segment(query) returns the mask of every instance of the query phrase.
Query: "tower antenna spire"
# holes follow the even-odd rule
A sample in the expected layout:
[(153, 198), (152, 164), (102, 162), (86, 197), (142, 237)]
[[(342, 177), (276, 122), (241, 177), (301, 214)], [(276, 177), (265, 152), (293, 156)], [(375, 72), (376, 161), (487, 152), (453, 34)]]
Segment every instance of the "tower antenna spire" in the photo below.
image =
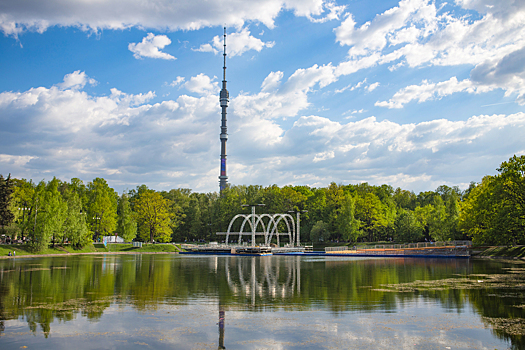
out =
[(226, 169), (226, 143), (228, 138), (227, 131), (227, 121), (226, 117), (227, 113), (226, 111), (228, 106), (229, 98), (229, 94), (226, 85), (226, 25), (224, 28), (224, 51), (223, 56), (224, 60), (223, 69), (223, 75), (222, 88), (220, 92), (220, 105), (222, 110), (221, 117), (221, 132), (220, 136), (221, 144), (221, 161), (219, 181), (220, 193), (222, 194), (223, 190), (227, 187), (228, 179)]

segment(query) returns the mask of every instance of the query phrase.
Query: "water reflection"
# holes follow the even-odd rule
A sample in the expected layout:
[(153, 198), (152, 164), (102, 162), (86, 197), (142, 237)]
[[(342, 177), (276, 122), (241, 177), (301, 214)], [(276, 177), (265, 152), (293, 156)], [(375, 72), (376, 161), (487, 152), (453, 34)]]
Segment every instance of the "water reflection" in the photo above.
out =
[[(146, 313), (161, 314), (171, 320), (174, 316), (167, 311), (174, 307), (186, 313), (196, 305), (213, 313), (214, 343), (218, 349), (230, 348), (239, 342), (239, 317), (255, 313), (260, 316), (254, 320), (263, 331), (274, 328), (271, 322), (263, 327), (257, 319), (265, 319), (278, 312), (326, 312), (318, 322), (329, 324), (352, 313), (370, 314), (376, 325), (379, 318), (413, 309), (421, 313), (420, 305), (435, 312), (455, 314), (459, 320), (475, 312), (479, 324), (485, 323), (501, 339), (511, 341), (515, 348), (525, 347), (518, 323), (524, 318), (525, 295), (519, 286), (525, 274), (519, 267), (499, 262), (472, 262), (466, 259), (338, 258), (287, 256), (250, 257), (230, 256), (117, 255), (77, 256), (51, 258), (0, 260), (0, 348), (6, 338), (2, 336), (19, 321), (25, 322), (30, 332), (48, 337), (54, 329), (85, 319), (105, 325), (103, 318), (121, 310), (134, 310), (137, 314)], [(503, 283), (457, 287), (456, 281), (488, 281), (490, 276), (498, 276)], [(510, 331), (497, 322), (502, 319), (517, 325)], [(128, 319), (121, 317), (121, 321), (134, 325), (136, 317), (132, 316)], [(423, 281), (428, 287), (414, 286), (414, 281)], [(305, 329), (319, 329), (317, 325), (304, 325)], [(307, 322), (300, 317), (292, 322), (301, 324)], [(509, 276), (518, 284), (511, 284), (504, 276)], [(180, 322), (184, 324), (191, 320), (182, 318)], [(312, 335), (305, 331), (304, 338)], [(352, 324), (357, 330), (360, 324)]]

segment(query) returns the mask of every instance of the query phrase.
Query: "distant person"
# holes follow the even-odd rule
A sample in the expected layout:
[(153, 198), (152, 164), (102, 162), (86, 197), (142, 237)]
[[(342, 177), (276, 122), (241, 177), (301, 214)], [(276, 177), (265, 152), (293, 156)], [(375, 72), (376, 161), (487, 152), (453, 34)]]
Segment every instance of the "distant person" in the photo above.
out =
[(16, 256), (16, 251), (13, 251), (13, 256)]
[(9, 250), (8, 255), (9, 256), (11, 256), (11, 252)]

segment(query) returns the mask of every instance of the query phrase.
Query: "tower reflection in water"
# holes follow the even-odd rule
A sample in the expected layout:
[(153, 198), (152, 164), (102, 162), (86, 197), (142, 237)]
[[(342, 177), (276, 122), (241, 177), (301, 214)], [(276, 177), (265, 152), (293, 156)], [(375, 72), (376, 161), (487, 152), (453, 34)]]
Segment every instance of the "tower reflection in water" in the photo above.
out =
[[(252, 256), (228, 256), (221, 259), (216, 258), (215, 263), (215, 267), (220, 274), (221, 267), (224, 272), (230, 294), (234, 296), (235, 302), (231, 300), (224, 300), (225, 294), (219, 293), (219, 342), (218, 349), (226, 349), (224, 344), (225, 338), (225, 322), (226, 310), (225, 305), (237, 304), (242, 307), (256, 308), (259, 306), (267, 305), (272, 303), (281, 304), (282, 300), (296, 296), (300, 293), (300, 256), (293, 256), (276, 259), (269, 256), (254, 257)], [(219, 262), (219, 261), (224, 262), (223, 268)]]

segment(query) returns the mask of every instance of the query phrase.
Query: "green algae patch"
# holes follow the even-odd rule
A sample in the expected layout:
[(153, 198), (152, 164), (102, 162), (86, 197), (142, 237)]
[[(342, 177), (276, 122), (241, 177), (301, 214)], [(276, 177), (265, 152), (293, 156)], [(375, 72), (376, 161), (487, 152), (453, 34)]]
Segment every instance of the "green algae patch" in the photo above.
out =
[(115, 297), (108, 297), (92, 301), (87, 300), (86, 298), (82, 298), (72, 299), (62, 302), (50, 303), (52, 302), (41, 303), (37, 303), (33, 305), (27, 306), (23, 309), (29, 310), (33, 309), (48, 310), (56, 312), (74, 312), (82, 310), (84, 312), (92, 313), (93, 312), (101, 312), (105, 310), (111, 303), (115, 301)]
[(482, 317), (482, 321), (487, 325), (490, 325), (494, 331), (498, 332), (503, 332), (507, 334), (514, 335), (525, 335), (525, 318), (506, 318), (486, 317)]
[(475, 278), (450, 278), (438, 280), (423, 281), (419, 280), (407, 283), (381, 285), (381, 289), (371, 289), (375, 291), (406, 292), (433, 291), (441, 290), (458, 289), (510, 289), (525, 290), (525, 274), (522, 273), (518, 275), (514, 274), (495, 274), (491, 275), (475, 276)]

